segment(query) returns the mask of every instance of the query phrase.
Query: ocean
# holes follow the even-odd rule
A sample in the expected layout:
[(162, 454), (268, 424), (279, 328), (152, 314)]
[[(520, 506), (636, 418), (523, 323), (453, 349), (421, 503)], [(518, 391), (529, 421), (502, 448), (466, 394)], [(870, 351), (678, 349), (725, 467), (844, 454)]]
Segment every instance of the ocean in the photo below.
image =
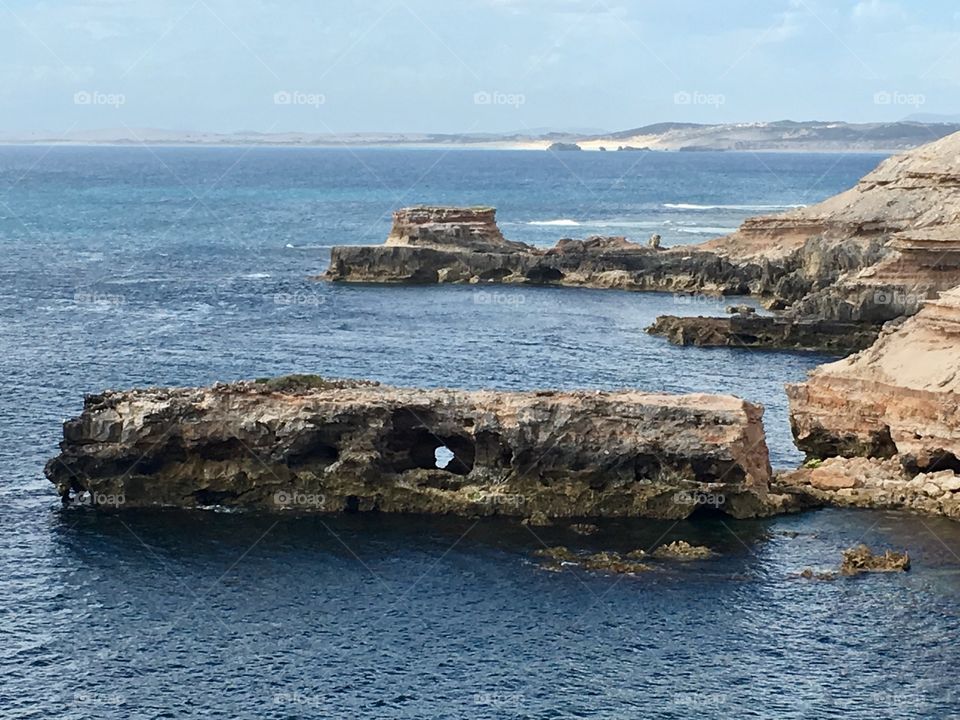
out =
[[(658, 314), (722, 314), (729, 301), (583, 289), (485, 286), (392, 287), (331, 285), (311, 279), (325, 270), (331, 245), (382, 243), (395, 208), (416, 204), (495, 205), (506, 237), (547, 247), (562, 238), (615, 233), (641, 242), (658, 232), (666, 245), (693, 243), (733, 230), (745, 217), (810, 204), (850, 186), (883, 158), (879, 155), (702, 153), (560, 153), (450, 149), (376, 149), (0, 146), (0, 638), (0, 718), (297, 718), (301, 717), (494, 718), (960, 717), (951, 675), (960, 658), (952, 639), (960, 628), (960, 533), (952, 522), (897, 513), (829, 510), (761, 521), (609, 522), (587, 539), (564, 527), (529, 528), (510, 521), (369, 516), (293, 517), (221, 512), (95, 512), (62, 509), (41, 468), (56, 451), (62, 420), (78, 413), (84, 392), (149, 385), (194, 385), (295, 372), (373, 379), (398, 385), (476, 388), (620, 388), (736, 394), (763, 405), (773, 465), (786, 468), (802, 460), (791, 441), (783, 385), (831, 358), (822, 355), (674, 347), (643, 332)], [(631, 577), (543, 570), (531, 554), (546, 544), (600, 550), (648, 549), (675, 538), (710, 544), (720, 556)], [(796, 577), (804, 567), (835, 567), (842, 549), (858, 542), (911, 551), (911, 572), (822, 583)]]

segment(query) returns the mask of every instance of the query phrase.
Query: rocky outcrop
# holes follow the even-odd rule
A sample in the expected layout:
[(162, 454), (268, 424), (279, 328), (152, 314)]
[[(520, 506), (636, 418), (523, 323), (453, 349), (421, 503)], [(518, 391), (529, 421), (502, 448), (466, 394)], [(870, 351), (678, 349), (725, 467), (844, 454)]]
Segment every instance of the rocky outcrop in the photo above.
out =
[(861, 544), (843, 551), (838, 571), (817, 572), (811, 568), (806, 568), (800, 573), (800, 577), (807, 579), (826, 580), (836, 580), (842, 577), (852, 577), (867, 573), (907, 572), (911, 565), (909, 553), (905, 551), (901, 552), (886, 550), (881, 554), (876, 553), (865, 544)]
[(694, 317), (660, 316), (646, 332), (664, 337), (674, 344), (707, 347), (753, 348), (846, 353), (867, 348), (877, 339), (880, 329), (872, 324), (821, 320), (796, 320), (782, 317), (742, 315), (730, 317)]
[(799, 507), (814, 507), (829, 506), (855, 508), (907, 510), (919, 513), (960, 519), (960, 476), (950, 470), (915, 473), (905, 469), (898, 458), (890, 459), (858, 457), (852, 458), (834, 457), (794, 470), (777, 473), (774, 484), (777, 492), (791, 494)]
[[(803, 469), (785, 478), (785, 482), (829, 502), (872, 507), (902, 507), (960, 517), (960, 498), (953, 498), (960, 485), (956, 474), (960, 467), (960, 288), (942, 294), (938, 300), (928, 301), (918, 315), (887, 327), (875, 345), (849, 358), (817, 368), (804, 383), (787, 385), (793, 434), (799, 447), (812, 458), (860, 458), (857, 462), (828, 461), (819, 467)], [(861, 458), (886, 459), (890, 462), (868, 465)]]
[(112, 506), (239, 507), (327, 512), (361, 511), (562, 517), (635, 516), (683, 519), (701, 507), (700, 497), (735, 518), (762, 515), (784, 509), (787, 498), (767, 493), (770, 470), (760, 408), (730, 396), (648, 394), (640, 392), (507, 392), (403, 389), (356, 381), (328, 381), (308, 375), (195, 389), (144, 389), (87, 396), (81, 416), (65, 422), (60, 455), (49, 462), (45, 472), (65, 500)]
[[(759, 279), (763, 272), (762, 266), (740, 267), (711, 253), (667, 251), (652, 246), (633, 243), (622, 237), (592, 237), (585, 240), (561, 239), (554, 248), (545, 249), (505, 240), (496, 226), (492, 209), (472, 210), (432, 207), (419, 207), (396, 211), (388, 243), (382, 246), (343, 246), (332, 248), (330, 265), (324, 277), (336, 282), (433, 283), (468, 283), (549, 284), (637, 290), (673, 290), (691, 293), (708, 290), (717, 294), (744, 294), (750, 290), (745, 278)], [(464, 215), (475, 219), (468, 225), (463, 224)]]
[[(493, 211), (422, 207), (397, 211), (390, 238), (385, 246), (350, 246), (333, 248), (326, 279), (345, 282), (459, 283), (478, 282), (527, 283), (725, 295), (752, 294), (793, 322), (825, 321), (879, 326), (884, 322), (916, 312), (924, 301), (960, 282), (960, 132), (885, 161), (850, 190), (814, 205), (775, 216), (750, 218), (734, 234), (694, 246), (666, 248), (637, 244), (620, 237), (597, 237), (584, 240), (562, 239), (554, 248), (544, 249), (504, 240), (493, 220)], [(464, 230), (464, 214), (482, 213), (480, 236), (494, 239), (477, 243), (475, 233)]]
[(792, 428), (798, 446), (813, 457), (843, 456), (900, 457), (908, 467), (916, 469), (960, 469), (960, 331), (960, 292), (959, 288), (943, 294), (939, 300), (930, 301), (918, 315), (895, 326), (886, 328), (877, 342), (867, 350), (843, 360), (816, 368), (805, 383), (787, 385)]

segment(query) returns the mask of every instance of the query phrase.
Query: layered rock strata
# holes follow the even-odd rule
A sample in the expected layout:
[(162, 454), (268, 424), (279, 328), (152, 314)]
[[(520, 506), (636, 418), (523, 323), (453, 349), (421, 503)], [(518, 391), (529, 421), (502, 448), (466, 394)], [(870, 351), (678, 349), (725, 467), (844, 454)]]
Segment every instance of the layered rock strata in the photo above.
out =
[[(787, 385), (793, 434), (799, 447), (812, 458), (852, 458), (861, 460), (833, 461), (786, 478), (786, 484), (805, 488), (811, 495), (842, 504), (911, 508), (959, 517), (960, 498), (954, 500), (953, 493), (960, 489), (960, 380), (960, 287), (927, 302), (916, 316), (886, 328), (872, 347), (848, 358), (816, 368), (805, 383)], [(890, 461), (877, 470), (863, 464), (862, 458)]]
[(220, 506), (325, 512), (350, 511), (565, 517), (625, 517), (684, 518), (705, 505), (739, 518), (781, 511), (787, 498), (768, 494), (770, 470), (762, 423), (762, 408), (729, 396), (651, 394), (639, 392), (509, 392), (401, 389), (370, 383), (297, 378), (190, 389), (146, 389), (87, 396), (81, 415), (65, 423), (60, 455), (49, 462), (45, 472), (65, 500), (126, 507), (159, 506), (187, 507)]
[(920, 313), (896, 326), (885, 329), (878, 341), (867, 350), (840, 361), (821, 366), (812, 372), (806, 382), (787, 386), (793, 432), (799, 448), (816, 457), (846, 456), (901, 457), (908, 466), (918, 469), (960, 468), (960, 291), (960, 287), (928, 302)]
[[(625, 237), (592, 237), (585, 240), (563, 239), (553, 248), (545, 249), (505, 240), (494, 222), (494, 210), (474, 211), (454, 208), (418, 207), (396, 211), (387, 244), (380, 246), (340, 246), (332, 249), (330, 266), (323, 278), (337, 282), (429, 284), (440, 283), (468, 283), (549, 284), (637, 290), (670, 290), (693, 293), (706, 290), (718, 294), (744, 294), (749, 292), (749, 280), (758, 281), (763, 273), (761, 265), (745, 268), (719, 258), (714, 253), (667, 251), (630, 242)], [(481, 213), (469, 223), (463, 222), (464, 213)]]

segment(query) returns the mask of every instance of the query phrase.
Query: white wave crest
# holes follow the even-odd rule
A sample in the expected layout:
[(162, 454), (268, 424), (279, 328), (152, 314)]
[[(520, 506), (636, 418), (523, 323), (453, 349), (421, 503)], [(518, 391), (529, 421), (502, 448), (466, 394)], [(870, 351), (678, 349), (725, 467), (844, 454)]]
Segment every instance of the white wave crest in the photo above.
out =
[(796, 209), (806, 207), (806, 205), (802, 204), (764, 205), (757, 204), (753, 205), (745, 204), (741, 205), (737, 204), (726, 204), (708, 205), (689, 203), (664, 203), (663, 207), (669, 209), (691, 210), (698, 211), (721, 210), (756, 211), (767, 211)]

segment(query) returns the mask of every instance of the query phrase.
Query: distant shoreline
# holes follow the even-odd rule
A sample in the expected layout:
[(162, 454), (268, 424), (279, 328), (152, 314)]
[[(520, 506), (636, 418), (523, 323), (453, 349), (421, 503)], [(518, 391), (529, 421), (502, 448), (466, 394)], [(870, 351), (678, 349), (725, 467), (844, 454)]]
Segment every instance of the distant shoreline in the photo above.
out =
[(661, 123), (618, 132), (587, 134), (570, 131), (530, 130), (506, 133), (431, 133), (347, 132), (339, 133), (280, 132), (264, 133), (248, 130), (229, 132), (212, 132), (123, 127), (58, 133), (46, 130), (0, 133), (0, 145), (71, 146), (241, 147), (326, 148), (361, 149), (365, 148), (474, 150), (584, 152), (698, 152), (894, 154), (915, 148), (959, 131), (960, 124), (905, 121), (885, 123), (851, 123), (827, 121), (779, 121), (729, 124)]
[[(347, 143), (242, 142), (195, 142), (150, 140), (141, 142), (135, 141), (106, 141), (0, 140), (0, 147), (102, 147), (117, 148), (158, 147), (181, 148), (235, 148), (295, 149), (390, 150), (466, 150), (489, 151), (547, 152), (547, 147), (535, 147), (528, 143)], [(650, 148), (642, 153), (696, 155), (703, 154), (869, 154), (888, 155), (904, 151), (903, 147), (877, 148), (806, 146), (770, 147), (746, 149), (707, 149), (688, 151), (678, 149)], [(607, 154), (593, 148), (585, 148), (581, 151), (550, 151), (562, 156), (582, 154)], [(619, 151), (615, 150), (606, 151), (612, 154), (638, 154), (637, 151)]]

